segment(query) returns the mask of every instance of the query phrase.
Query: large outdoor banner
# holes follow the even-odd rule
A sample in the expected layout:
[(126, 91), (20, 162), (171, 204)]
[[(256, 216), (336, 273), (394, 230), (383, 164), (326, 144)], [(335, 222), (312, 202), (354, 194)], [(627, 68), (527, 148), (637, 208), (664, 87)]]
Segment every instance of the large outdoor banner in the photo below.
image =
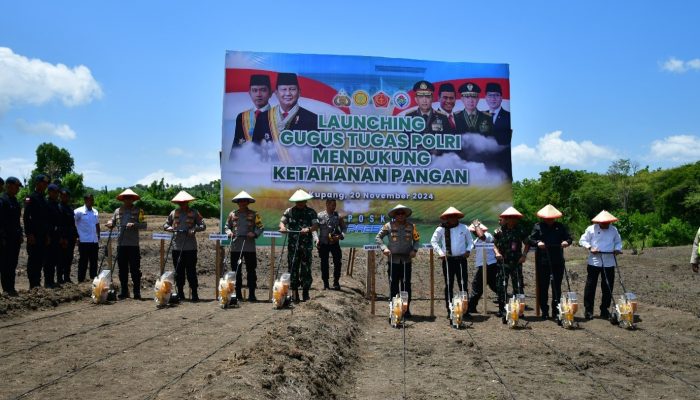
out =
[(507, 64), (458, 63), (372, 57), (266, 53), (231, 51), (226, 53), (221, 162), (222, 174), (222, 213), (224, 218), (236, 205), (229, 200), (243, 189), (257, 200), (250, 207), (261, 213), (266, 230), (276, 230), (283, 211), (294, 204), (287, 200), (300, 187), (316, 197), (308, 204), (318, 212), (325, 210), (325, 199), (336, 199), (339, 213), (348, 221), (348, 233), (342, 244), (349, 247), (372, 243), (383, 223), (389, 222), (388, 211), (399, 203), (413, 208), (411, 220), (419, 226), (422, 242), (428, 243), (443, 210), (453, 205), (465, 214), (465, 223), (477, 217), (493, 231), (499, 213), (512, 203), (511, 136), (509, 72)]

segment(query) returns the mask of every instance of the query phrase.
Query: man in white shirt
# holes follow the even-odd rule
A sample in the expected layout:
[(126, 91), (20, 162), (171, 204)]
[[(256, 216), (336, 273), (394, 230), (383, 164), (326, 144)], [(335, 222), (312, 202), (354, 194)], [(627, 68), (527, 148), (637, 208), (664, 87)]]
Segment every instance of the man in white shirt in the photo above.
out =
[(84, 206), (77, 208), (74, 214), (75, 222), (79, 237), (78, 250), (79, 248), (78, 277), (78, 282), (85, 281), (88, 263), (89, 263), (89, 276), (92, 281), (97, 275), (97, 266), (99, 246), (99, 238), (100, 232), (98, 210), (93, 208), (94, 202), (94, 198), (92, 194), (86, 194), (84, 197)]
[(584, 294), (585, 319), (592, 319), (595, 293), (599, 275), (603, 274), (601, 282), (602, 299), (600, 309), (600, 317), (606, 319), (610, 317), (609, 309), (611, 301), (614, 284), (616, 261), (615, 254), (621, 254), (622, 246), (622, 240), (616, 228), (610, 224), (619, 220), (613, 215), (604, 210), (591, 220), (594, 224), (588, 227), (580, 238), (579, 244), (589, 250), (586, 284)]
[(474, 220), (468, 228), (470, 232), (474, 233), (476, 237), (474, 241), (475, 249), (475, 264), (477, 268), (472, 281), (468, 312), (471, 313), (476, 313), (478, 303), (483, 293), (483, 252), (486, 252), (487, 279), (487, 283), (489, 287), (494, 293), (498, 294), (497, 279), (498, 272), (497, 267), (497, 260), (494, 248), (489, 248), (477, 247), (477, 245), (482, 244), (494, 243), (494, 238), (487, 230), (489, 229), (478, 220)]
[(700, 258), (700, 227), (696, 234), (693, 245), (692, 249), (690, 262), (693, 272), (698, 273), (699, 270), (698, 261)]
[(449, 207), (440, 217), (443, 222), (437, 227), (431, 239), (431, 244), (434, 250), (442, 261), (442, 269), (445, 280), (445, 303), (447, 310), (447, 318), (450, 319), (450, 302), (453, 297), (453, 292), (455, 277), (460, 291), (466, 291), (466, 283), (468, 280), (468, 269), (467, 259), (474, 246), (472, 237), (466, 225), (459, 222), (460, 219), (464, 217), (463, 213), (453, 207)]

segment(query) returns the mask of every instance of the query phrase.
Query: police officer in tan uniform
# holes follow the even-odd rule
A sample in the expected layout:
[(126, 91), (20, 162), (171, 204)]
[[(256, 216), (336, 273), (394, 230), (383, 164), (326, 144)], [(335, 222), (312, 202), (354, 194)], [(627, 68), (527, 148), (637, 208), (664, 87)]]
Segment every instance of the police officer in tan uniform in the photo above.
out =
[[(238, 205), (238, 209), (230, 212), (226, 221), (225, 231), (232, 240), (231, 247), (231, 267), (235, 271), (239, 258), (243, 258), (245, 262), (247, 277), (247, 283), (249, 291), (248, 300), (252, 302), (257, 300), (255, 293), (257, 278), (256, 272), (257, 266), (256, 247), (255, 240), (262, 234), (264, 227), (260, 215), (255, 211), (248, 208), (248, 204), (256, 202), (254, 198), (243, 190), (230, 200)], [(238, 299), (242, 299), (241, 286), (242, 288), (242, 270), (238, 267), (236, 277), (236, 295)]]
[(132, 278), (134, 299), (141, 299), (140, 291), (141, 287), (141, 281), (139, 235), (139, 230), (147, 227), (143, 210), (133, 205), (141, 197), (130, 189), (126, 189), (117, 196), (117, 200), (122, 201), (124, 205), (116, 209), (111, 219), (107, 222), (106, 227), (109, 229), (116, 226), (119, 230), (119, 235), (117, 247), (117, 263), (119, 270), (120, 290), (119, 299), (124, 299), (129, 298), (128, 284), (129, 272)]
[[(411, 317), (410, 309), (411, 299), (411, 284), (412, 260), (416, 255), (419, 248), (419, 244), (420, 236), (414, 224), (406, 220), (412, 214), (412, 210), (408, 207), (399, 204), (391, 210), (388, 214), (394, 220), (385, 224), (376, 236), (375, 241), (380, 247), (383, 253), (388, 259), (388, 272), (390, 283), (390, 299), (399, 294), (400, 283), (408, 293), (409, 299), (409, 308), (404, 316)], [(387, 246), (384, 242), (384, 237), (389, 236), (389, 242)]]
[(191, 301), (195, 302), (199, 300), (198, 293), (198, 281), (196, 268), (197, 260), (197, 242), (194, 233), (204, 231), (206, 227), (201, 214), (195, 209), (189, 208), (189, 202), (196, 199), (184, 190), (178, 193), (171, 201), (179, 206), (176, 210), (171, 211), (163, 227), (166, 231), (174, 232), (173, 245), (171, 257), (176, 270), (176, 283), (178, 290), (178, 296), (181, 301), (185, 299), (184, 292), (185, 276), (191, 290)]

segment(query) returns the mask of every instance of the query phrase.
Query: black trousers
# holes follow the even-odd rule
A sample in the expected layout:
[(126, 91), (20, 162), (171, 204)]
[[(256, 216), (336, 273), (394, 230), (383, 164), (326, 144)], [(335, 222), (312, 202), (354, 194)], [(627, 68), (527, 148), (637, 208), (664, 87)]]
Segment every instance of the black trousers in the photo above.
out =
[(3, 247), (0, 247), (0, 281), (3, 292), (10, 293), (15, 291), (15, 285), (16, 271), (21, 244), (18, 240), (8, 240)]
[(78, 282), (82, 282), (85, 280), (88, 267), (89, 262), (89, 276), (92, 281), (97, 275), (98, 261), (99, 243), (82, 243), (82, 242), (78, 244), (79, 255), (78, 268)]
[(60, 258), (61, 256), (60, 246), (57, 238), (52, 238), (50, 243), (47, 248), (47, 255), (44, 260), (43, 270), (44, 274), (44, 285), (48, 286), (52, 285), (57, 282), (56, 277), (58, 271)]
[(587, 276), (584, 294), (584, 307), (586, 312), (593, 313), (595, 293), (598, 280), (600, 274), (600, 282), (602, 297), (600, 308), (601, 312), (609, 309), (611, 303), (612, 291), (614, 287), (615, 275), (615, 267), (597, 267), (589, 265), (587, 267)]
[[(253, 292), (257, 286), (257, 275), (256, 271), (257, 267), (257, 258), (255, 252), (240, 252), (232, 256), (232, 266), (232, 271), (236, 272), (236, 286), (237, 296), (240, 296), (242, 287), (242, 266), (237, 267), (238, 260), (242, 258), (244, 260), (240, 263), (245, 264), (247, 280), (247, 286), (250, 292)], [(233, 260), (234, 256), (236, 260)]]
[(28, 253), (27, 268), (27, 274), (29, 282), (29, 287), (30, 289), (41, 286), (41, 281), (42, 267), (43, 269), (48, 252), (48, 248), (45, 237), (35, 237), (35, 243), (31, 246), (28, 242), (26, 248)]
[(536, 260), (536, 268), (538, 276), (539, 292), (539, 301), (541, 310), (543, 315), (549, 315), (548, 296), (549, 289), (551, 284), (551, 292), (552, 297), (551, 302), (552, 312), (554, 316), (558, 315), (558, 307), (561, 296), (561, 286), (564, 273), (564, 262), (552, 262), (551, 269), (546, 259), (544, 260)]
[(338, 242), (331, 244), (319, 244), (318, 250), (321, 266), (322, 279), (324, 283), (328, 283), (329, 279), (329, 254), (332, 255), (334, 268), (333, 275), (335, 283), (340, 279), (342, 263), (342, 250)]
[[(478, 266), (472, 282), (472, 291), (469, 300), (469, 310), (475, 310), (481, 297), (483, 294), (483, 270), (482, 266)], [(494, 293), (498, 294), (497, 282), (498, 276), (498, 271), (497, 264), (492, 264), (487, 266), (487, 285)]]
[(179, 290), (184, 288), (185, 280), (186, 279), (190, 287), (194, 292), (198, 287), (198, 280), (196, 267), (197, 261), (197, 250), (188, 250), (182, 251), (172, 250), (172, 259), (176, 274), (176, 284)]
[(409, 261), (408, 263), (396, 263), (388, 265), (388, 274), (390, 282), (390, 298), (394, 298), (401, 291), (407, 291), (409, 298), (409, 309), (412, 296), (411, 283), (412, 265)]
[(459, 291), (463, 291), (467, 290), (468, 274), (468, 260), (464, 257), (447, 257), (442, 260), (442, 270), (445, 282), (444, 292), (446, 309), (449, 311), (449, 304), (454, 295), (454, 282), (457, 281)]
[(117, 246), (117, 263), (119, 271), (119, 277), (122, 295), (128, 295), (128, 284), (129, 272), (131, 275), (134, 295), (140, 295), (140, 281), (141, 277), (140, 262), (140, 247), (136, 246)]
[(74, 258), (74, 254), (75, 242), (69, 241), (65, 247), (59, 247), (59, 258), (57, 268), (57, 283), (63, 283), (69, 281), (70, 279), (71, 266)]

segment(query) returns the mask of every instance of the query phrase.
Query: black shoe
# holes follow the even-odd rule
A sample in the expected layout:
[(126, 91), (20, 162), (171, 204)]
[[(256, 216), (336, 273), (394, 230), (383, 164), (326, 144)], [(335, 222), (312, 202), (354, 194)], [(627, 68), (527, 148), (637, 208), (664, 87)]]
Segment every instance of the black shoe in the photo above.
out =
[(478, 313), (477, 308), (475, 307), (468, 307), (467, 314), (471, 314)]
[(506, 316), (506, 312), (505, 309), (499, 309), (499, 310), (496, 315), (497, 317), (502, 318)]
[(141, 300), (142, 298), (140, 294), (141, 293), (134, 293), (133, 299), (136, 300)]
[(248, 298), (249, 303), (250, 302), (257, 302), (257, 299), (255, 294), (253, 290), (250, 290)]
[(193, 302), (198, 302), (199, 300), (198, 294), (196, 290), (193, 290), (192, 292), (190, 301)]
[(179, 290), (176, 296), (179, 301), (184, 301), (185, 299), (185, 297), (184, 290)]
[(300, 302), (300, 298), (298, 289), (294, 289), (296, 290), (293, 290), (293, 299), (294, 303), (298, 303)]
[(44, 286), (46, 289), (55, 289), (57, 287), (56, 284), (52, 283), (45, 283)]
[(451, 312), (449, 311), (447, 311), (447, 319), (450, 320), (451, 320)]
[(309, 289), (303, 289), (302, 297), (302, 301), (308, 301), (310, 298), (309, 293)]
[(593, 319), (593, 313), (589, 311), (586, 311), (584, 315), (584, 316), (586, 320), (590, 320)]
[(341, 289), (341, 287), (338, 281), (336, 279), (333, 284), (333, 290), (340, 291)]
[(117, 298), (121, 300), (126, 299), (130, 297), (128, 293), (121, 293), (117, 296), (119, 297)]
[(412, 315), (410, 311), (411, 310), (407, 310), (404, 315), (404, 319), (407, 319), (411, 317)]
[(74, 282), (70, 279), (68, 279), (64, 281), (64, 283), (73, 284)]
[(327, 280), (324, 280), (323, 283), (323, 290), (329, 290), (330, 288), (329, 284)]
[(16, 290), (12, 290), (5, 293), (10, 297), (15, 297), (19, 296), (18, 292)]
[(549, 314), (547, 313), (543, 313), (541, 316), (541, 320), (545, 321), (549, 319)]
[(562, 326), (562, 321), (559, 317), (555, 317), (555, 322), (558, 324), (556, 325)]
[(607, 310), (601, 310), (600, 317), (602, 319), (609, 319), (610, 317), (610, 312)]

